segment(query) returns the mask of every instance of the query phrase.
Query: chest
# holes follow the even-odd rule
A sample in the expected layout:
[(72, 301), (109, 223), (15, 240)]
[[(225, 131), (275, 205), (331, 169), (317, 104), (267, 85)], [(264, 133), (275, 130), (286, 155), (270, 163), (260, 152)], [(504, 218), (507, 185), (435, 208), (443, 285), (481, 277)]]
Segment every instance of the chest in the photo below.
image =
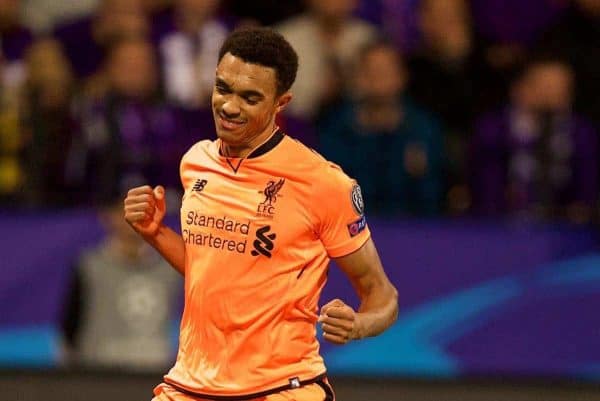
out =
[(316, 236), (308, 200), (312, 189), (310, 183), (300, 181), (284, 173), (270, 173), (258, 171), (249, 171), (239, 174), (230, 174), (226, 171), (201, 167), (194, 172), (184, 173), (185, 192), (182, 203), (181, 214), (181, 222), (185, 240), (188, 245), (207, 247), (232, 253), (270, 257), (278, 249), (291, 249), (304, 241), (313, 240)]

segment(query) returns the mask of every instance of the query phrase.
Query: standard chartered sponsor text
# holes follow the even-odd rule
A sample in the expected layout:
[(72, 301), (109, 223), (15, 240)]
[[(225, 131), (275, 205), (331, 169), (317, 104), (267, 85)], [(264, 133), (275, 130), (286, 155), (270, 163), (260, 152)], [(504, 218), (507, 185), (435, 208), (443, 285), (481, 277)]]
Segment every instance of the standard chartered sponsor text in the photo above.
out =
[[(203, 214), (195, 211), (189, 211), (186, 217), (185, 224), (188, 226), (182, 230), (183, 238), (186, 243), (218, 249), (232, 252), (245, 253), (247, 242), (246, 236), (248, 235), (251, 221), (241, 222), (226, 216), (221, 217), (209, 216)], [(207, 230), (198, 230), (194, 227), (202, 227)]]

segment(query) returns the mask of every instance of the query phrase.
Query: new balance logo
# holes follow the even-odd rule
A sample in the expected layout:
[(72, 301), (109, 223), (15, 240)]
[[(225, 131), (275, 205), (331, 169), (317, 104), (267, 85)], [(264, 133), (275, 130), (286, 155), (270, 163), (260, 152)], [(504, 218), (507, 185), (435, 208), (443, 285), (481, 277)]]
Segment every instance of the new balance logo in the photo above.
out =
[(207, 180), (203, 179), (197, 179), (192, 189), (192, 191), (197, 192), (202, 192), (205, 187), (207, 183)]
[(271, 227), (268, 225), (261, 228), (256, 231), (256, 237), (257, 237), (253, 243), (254, 249), (251, 253), (253, 256), (257, 256), (260, 254), (269, 258), (272, 256), (271, 252), (274, 247), (274, 242), (272, 241), (276, 239), (276, 234), (274, 233), (266, 234), (270, 231)]

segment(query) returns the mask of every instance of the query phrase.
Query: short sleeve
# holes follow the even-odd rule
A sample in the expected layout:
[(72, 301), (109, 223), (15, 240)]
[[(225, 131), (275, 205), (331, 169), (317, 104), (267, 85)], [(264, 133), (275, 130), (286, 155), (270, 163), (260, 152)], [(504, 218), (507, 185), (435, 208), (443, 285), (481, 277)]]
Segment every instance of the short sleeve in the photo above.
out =
[(359, 249), (370, 237), (370, 232), (366, 220), (363, 200), (360, 188), (357, 182), (349, 177), (337, 166), (329, 163), (319, 180), (316, 203), (319, 216), (319, 224), (318, 231), (319, 237), (330, 257), (335, 258), (345, 256)]

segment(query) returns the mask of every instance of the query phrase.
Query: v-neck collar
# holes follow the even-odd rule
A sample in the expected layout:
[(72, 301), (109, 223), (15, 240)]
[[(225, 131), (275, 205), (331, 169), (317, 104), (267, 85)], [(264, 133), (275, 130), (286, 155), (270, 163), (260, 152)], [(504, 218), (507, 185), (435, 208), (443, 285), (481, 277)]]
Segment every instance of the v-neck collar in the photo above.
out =
[[(263, 155), (267, 153), (276, 147), (285, 137), (285, 133), (278, 127), (273, 134), (269, 138), (269, 139), (254, 149), (246, 156), (242, 158), (234, 157), (230, 157), (226, 156), (221, 153), (221, 147), (219, 143), (218, 150), (219, 156), (220, 156), (226, 159), (227, 163), (234, 172), (237, 173), (244, 159), (253, 159)], [(236, 165), (231, 161), (235, 161), (237, 158), (237, 163)]]

